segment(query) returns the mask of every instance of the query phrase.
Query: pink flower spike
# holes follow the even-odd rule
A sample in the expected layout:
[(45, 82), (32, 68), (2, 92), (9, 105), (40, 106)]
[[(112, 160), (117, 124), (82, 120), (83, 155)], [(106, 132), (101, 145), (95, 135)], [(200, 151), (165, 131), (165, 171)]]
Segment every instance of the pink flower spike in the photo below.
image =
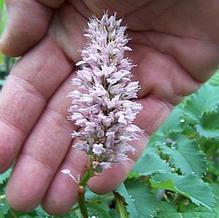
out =
[[(131, 143), (138, 138), (142, 130), (132, 123), (136, 116), (142, 109), (141, 105), (132, 100), (137, 98), (137, 93), (140, 87), (138, 81), (131, 81), (132, 75), (130, 71), (133, 66), (130, 60), (125, 56), (125, 52), (129, 52), (133, 50), (126, 44), (130, 41), (125, 34), (126, 26), (121, 26), (122, 20), (116, 20), (116, 15), (109, 16), (106, 12), (100, 20), (95, 17), (91, 18), (88, 24), (88, 27), (84, 35), (87, 39), (86, 47), (81, 51), (82, 60), (76, 64), (80, 68), (77, 72), (76, 76), (72, 81), (74, 86), (78, 86), (80, 89), (69, 93), (68, 97), (72, 98), (72, 103), (69, 109), (69, 119), (79, 127), (78, 131), (72, 133), (72, 137), (77, 139), (77, 143), (73, 145), (74, 148), (82, 150), (91, 156), (93, 161), (92, 167), (98, 172), (111, 167), (111, 164), (128, 160), (127, 154), (136, 151)], [(70, 174), (67, 171), (65, 173)]]

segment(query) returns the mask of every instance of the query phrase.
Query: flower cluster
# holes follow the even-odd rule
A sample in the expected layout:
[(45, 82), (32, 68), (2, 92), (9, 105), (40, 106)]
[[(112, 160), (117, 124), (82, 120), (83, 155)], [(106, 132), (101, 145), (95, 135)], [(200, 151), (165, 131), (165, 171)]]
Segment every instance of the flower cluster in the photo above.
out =
[(131, 141), (138, 139), (138, 135), (142, 130), (132, 123), (137, 114), (142, 108), (140, 104), (133, 101), (137, 97), (137, 93), (139, 89), (139, 82), (130, 80), (132, 76), (130, 71), (133, 66), (128, 58), (124, 57), (125, 51), (132, 51), (127, 45), (129, 40), (125, 34), (126, 27), (121, 26), (122, 19), (116, 20), (116, 15), (110, 17), (105, 13), (100, 20), (94, 17), (89, 21), (87, 30), (84, 35), (88, 39), (86, 46), (81, 52), (82, 60), (76, 64), (79, 68), (73, 81), (73, 85), (77, 85), (78, 89), (68, 94), (72, 99), (72, 104), (69, 110), (70, 114), (70, 120), (80, 127), (79, 130), (72, 133), (72, 137), (77, 139), (74, 147), (84, 151), (92, 157), (92, 166), (94, 170), (99, 171), (110, 167), (113, 162), (121, 162), (128, 158), (127, 154), (136, 150), (131, 146)]

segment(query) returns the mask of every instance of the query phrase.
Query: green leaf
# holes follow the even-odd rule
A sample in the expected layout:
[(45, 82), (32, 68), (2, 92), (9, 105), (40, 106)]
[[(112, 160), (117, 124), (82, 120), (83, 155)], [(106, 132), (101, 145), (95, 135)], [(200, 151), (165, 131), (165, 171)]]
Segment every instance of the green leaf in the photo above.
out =
[(156, 197), (147, 187), (144, 183), (138, 180), (126, 180), (125, 185), (121, 186), (120, 187), (116, 192), (120, 194), (124, 199), (127, 205), (126, 206), (128, 212), (130, 216), (130, 218), (144, 218), (152, 216), (156, 213), (156, 210), (159, 204), (159, 202)]
[(86, 188), (85, 196), (87, 203), (88, 212), (90, 217), (94, 216), (97, 217), (111, 218), (111, 216), (110, 212), (112, 212), (109, 206), (112, 202), (114, 199), (114, 195), (111, 193), (110, 193), (103, 195), (98, 195), (94, 193), (88, 188)]
[(35, 210), (35, 212), (37, 216), (37, 217), (44, 218), (48, 218), (49, 216), (50, 215), (46, 213), (41, 207), (37, 207)]
[(182, 107), (180, 106), (176, 106), (172, 112), (170, 114), (166, 120), (162, 125), (162, 126), (158, 131), (156, 134), (163, 135), (163, 136), (167, 134), (171, 131), (178, 132), (182, 132), (181, 121), (181, 116), (183, 112)]
[(104, 205), (103, 203), (98, 203), (100, 204), (87, 204), (88, 211), (89, 215), (89, 217), (98, 217), (111, 218), (109, 214), (109, 209), (108, 205)]
[(214, 208), (213, 207), (211, 211), (210, 212), (207, 208), (203, 207), (199, 207), (195, 205), (189, 205), (187, 209), (187, 210), (182, 213), (182, 217), (189, 218), (195, 218), (193, 217), (202, 218), (218, 218), (219, 216), (219, 184), (213, 183), (215, 184), (210, 184), (211, 189), (212, 187), (213, 194), (214, 194), (217, 201)]
[(11, 173), (11, 169), (8, 170), (4, 173), (0, 175), (0, 185), (6, 182), (8, 179)]
[(124, 198), (127, 205), (127, 212), (129, 213), (130, 217), (135, 218), (135, 217), (137, 218), (138, 216), (138, 212), (136, 207), (133, 201), (133, 200), (129, 194), (124, 184), (122, 183), (116, 190), (117, 194), (118, 193)]
[(213, 183), (209, 185), (211, 186), (214, 196), (215, 195), (217, 202), (217, 206), (219, 206), (219, 184), (217, 183)]
[(203, 207), (192, 206), (192, 207), (187, 210), (189, 211), (182, 212), (178, 212), (174, 206), (171, 203), (163, 202), (159, 208), (156, 218), (194, 218), (218, 218), (219, 216), (219, 214), (217, 210), (211, 211)]
[(201, 137), (204, 137), (208, 139), (213, 139), (218, 140), (219, 138), (219, 107), (217, 107), (210, 111), (205, 111), (202, 116), (201, 122), (200, 123), (196, 125), (196, 130)]
[(205, 158), (203, 154), (198, 147), (195, 141), (191, 140), (184, 136), (173, 132), (171, 132), (164, 141), (160, 141), (157, 145), (163, 153), (169, 156), (169, 160), (168, 161), (182, 172), (182, 174), (189, 174), (194, 173), (200, 176), (206, 171), (206, 162), (204, 158)]
[(202, 218), (217, 218), (219, 217), (219, 213), (216, 211), (217, 212), (212, 212), (204, 210), (205, 211), (197, 211), (185, 212), (181, 214), (181, 217), (184, 218), (195, 218), (193, 217)]
[(215, 202), (214, 196), (211, 189), (207, 183), (205, 183), (199, 178), (196, 175), (192, 174), (184, 176), (180, 176), (175, 174), (167, 174), (161, 173), (163, 174), (158, 174), (152, 177), (151, 182), (152, 187), (155, 188), (162, 189), (166, 189), (175, 192), (177, 192), (185, 196), (191, 200), (194, 204), (204, 206), (210, 209), (214, 206)]
[(182, 218), (181, 214), (177, 212), (177, 211), (173, 204), (165, 202), (161, 202), (160, 207), (159, 205), (158, 211), (156, 217), (157, 218)]
[(166, 163), (155, 153), (149, 152), (151, 153), (145, 153), (136, 163), (132, 171), (140, 175), (141, 176), (148, 176), (158, 172), (170, 172), (171, 170), (168, 164)]
[(219, 87), (212, 86), (208, 84), (205, 84), (200, 88), (198, 92), (192, 95), (186, 99), (183, 107), (184, 109), (184, 113), (185, 113), (187, 117), (196, 122), (199, 123), (200, 118), (203, 112), (215, 107), (215, 106), (219, 104)]
[(112, 202), (114, 200), (114, 196), (113, 193), (109, 193), (104, 195), (98, 195), (93, 192), (88, 188), (86, 188), (85, 196), (87, 203), (88, 210), (90, 217), (94, 216), (99, 217), (109, 218), (111, 217), (111, 213), (112, 211), (110, 207), (109, 209), (109, 206)]
[(201, 125), (197, 125), (196, 128), (196, 130), (200, 137), (203, 137), (209, 140), (213, 139), (218, 141), (219, 139), (219, 130), (207, 129), (205, 128)]
[(96, 198), (100, 198), (100, 196), (91, 191), (87, 186), (85, 193), (85, 196), (86, 200), (91, 200), (95, 198), (96, 200)]
[(208, 84), (212, 85), (213, 86), (219, 86), (219, 71), (217, 71), (210, 79), (208, 82)]

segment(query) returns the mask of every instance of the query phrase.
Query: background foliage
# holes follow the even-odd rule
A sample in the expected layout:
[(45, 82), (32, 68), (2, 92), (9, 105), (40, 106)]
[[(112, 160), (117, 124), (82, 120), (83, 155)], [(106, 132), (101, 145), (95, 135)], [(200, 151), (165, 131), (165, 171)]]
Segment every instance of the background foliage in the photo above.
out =
[[(154, 217), (155, 218), (219, 218), (219, 73), (216, 73), (207, 83), (202, 86), (198, 92), (186, 98), (181, 104), (176, 107), (167, 120), (157, 132), (152, 136), (148, 147), (133, 169), (126, 181), (112, 193), (101, 196), (95, 194), (88, 190), (86, 196), (90, 217), (111, 218), (123, 217), (140, 218)], [(11, 169), (0, 176), (0, 218), (54, 217), (45, 213), (40, 207), (29, 213), (19, 213), (12, 210), (8, 205), (5, 199), (5, 188)], [(0, 54), (0, 87), (4, 84), (6, 76), (14, 61)], [(4, 6), (2, 0), (0, 0), (0, 13), (1, 17), (0, 28), (1, 32), (6, 22), (6, 15)], [(78, 205), (75, 205), (69, 214), (62, 217), (67, 218), (72, 217), (80, 218), (81, 216)]]

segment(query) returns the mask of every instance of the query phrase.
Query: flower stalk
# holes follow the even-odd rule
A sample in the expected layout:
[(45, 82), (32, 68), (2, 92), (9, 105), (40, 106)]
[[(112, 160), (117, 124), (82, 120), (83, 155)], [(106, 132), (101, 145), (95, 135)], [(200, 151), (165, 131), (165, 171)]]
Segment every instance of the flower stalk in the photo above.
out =
[(90, 178), (94, 175), (94, 171), (92, 167), (92, 158), (90, 155), (88, 161), (88, 166), (86, 171), (80, 182), (78, 191), (79, 201), (78, 201), (81, 212), (83, 216), (83, 218), (88, 218), (88, 213), (86, 205), (85, 192), (87, 185), (88, 182)]

